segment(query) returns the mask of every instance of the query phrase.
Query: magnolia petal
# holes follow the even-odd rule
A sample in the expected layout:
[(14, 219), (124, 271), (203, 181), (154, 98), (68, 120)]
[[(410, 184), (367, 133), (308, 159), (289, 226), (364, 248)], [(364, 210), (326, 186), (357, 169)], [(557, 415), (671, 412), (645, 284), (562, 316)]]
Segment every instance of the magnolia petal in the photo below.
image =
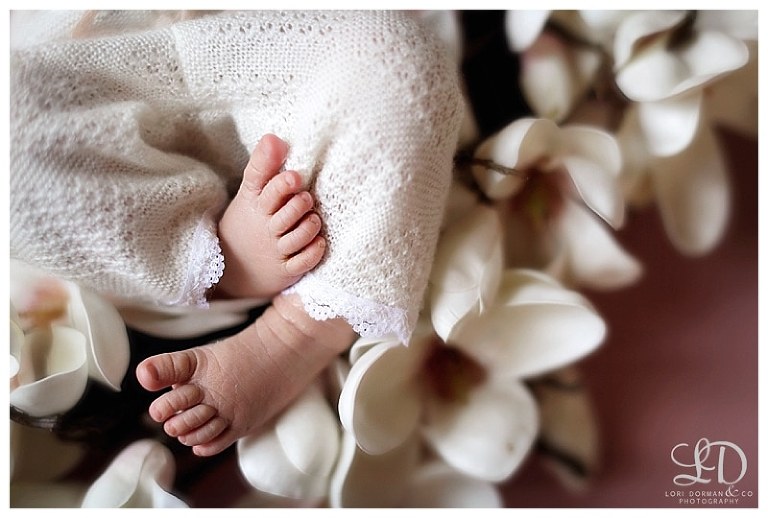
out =
[(130, 360), (130, 348), (126, 328), (121, 316), (111, 303), (90, 290), (78, 287), (71, 282), (68, 286), (70, 295), (69, 314), (74, 327), (82, 332), (88, 341), (88, 350), (89, 374), (91, 378), (118, 392)]
[(572, 112), (577, 102), (583, 97), (594, 79), (600, 64), (600, 58), (597, 52), (591, 49), (567, 47), (561, 39), (545, 31), (523, 54), (522, 61), (521, 84), (526, 100), (537, 115), (560, 122)]
[(21, 356), (21, 351), (25, 341), (25, 336), (23, 331), (16, 321), (12, 318), (9, 323), (10, 339), (10, 378), (12, 379), (19, 373), (20, 365), (19, 360)]
[(9, 363), (10, 371), (10, 377), (12, 382), (14, 377), (16, 377), (19, 372), (20, 368), (20, 365), (16, 357), (12, 355), (10, 355)]
[(537, 434), (538, 424), (536, 404), (528, 390), (520, 383), (514, 380), (507, 380), (496, 385), (492, 381), (475, 387), (469, 392), (467, 401), (447, 403), (436, 399), (426, 401), (425, 418), (422, 428), (423, 435), (445, 462), (468, 476), (491, 482), (499, 482), (508, 478), (520, 465), (530, 450)]
[(565, 118), (573, 107), (575, 95), (575, 88), (570, 57), (567, 49), (559, 39), (545, 32), (540, 35), (528, 48), (522, 55), (522, 66), (520, 82), (525, 99), (536, 115), (559, 122)]
[(562, 216), (558, 222), (559, 234), (566, 244), (565, 251), (568, 263), (567, 274), (575, 284), (593, 289), (608, 290), (626, 287), (636, 282), (642, 274), (642, 267), (639, 261), (625, 251), (614, 238), (611, 232), (590, 214), (588, 210), (573, 202), (566, 202)]
[[(621, 194), (617, 175), (604, 169), (594, 162), (581, 156), (572, 155), (562, 157), (562, 161), (580, 196), (591, 210), (616, 229), (623, 225), (625, 212), (624, 201)], [(614, 143), (614, 147), (618, 155), (618, 145)]]
[(328, 487), (328, 478), (324, 476), (316, 476), (302, 472), (289, 460), (275, 431), (272, 429), (240, 439), (237, 443), (237, 453), (239, 469), (249, 484), (261, 492), (298, 501), (316, 502), (323, 497)]
[(609, 177), (615, 177), (619, 175), (622, 165), (622, 159), (621, 152), (615, 137), (611, 134), (596, 127), (577, 124), (571, 124), (561, 128), (561, 154), (567, 156), (579, 156), (593, 163)]
[(10, 508), (78, 508), (87, 489), (85, 484), (73, 482), (62, 483), (17, 482), (10, 484)]
[(127, 325), (146, 334), (163, 338), (180, 339), (198, 337), (202, 335), (237, 326), (245, 322), (248, 318), (248, 310), (268, 302), (260, 299), (238, 299), (234, 300), (217, 300), (209, 302), (207, 309), (184, 306), (125, 306), (117, 308)]
[(635, 11), (625, 10), (583, 10), (577, 11), (583, 27), (581, 31), (582, 35), (592, 41), (600, 44), (605, 47), (607, 51), (612, 51), (612, 45), (619, 26), (627, 18), (636, 12)]
[(275, 432), (288, 460), (302, 472), (315, 477), (325, 477), (329, 476), (338, 455), (339, 441), (339, 429), (338, 420), (316, 384), (306, 390), (304, 394), (281, 415), (275, 425)]
[(339, 460), (331, 481), (329, 493), (329, 505), (335, 508), (379, 508), (400, 506), (407, 489), (407, 483), (418, 462), (420, 444), (413, 434), (398, 447), (382, 455), (369, 455), (358, 448), (355, 439), (351, 434), (344, 433)]
[(324, 372), (323, 377), (328, 401), (338, 401), (344, 384), (348, 376), (351, 367), (349, 361), (342, 356), (338, 356)]
[(189, 507), (184, 502), (170, 493), (175, 473), (175, 465), (173, 456), (168, 448), (153, 440), (145, 439), (133, 443), (120, 452), (107, 468), (89, 488), (82, 502), (82, 507), (124, 508)]
[(62, 440), (48, 430), (19, 424), (11, 420), (10, 425), (10, 476), (12, 482), (37, 483), (52, 481), (64, 476), (73, 470), (83, 458), (86, 452), (86, 448), (82, 443)]
[(52, 325), (50, 331), (35, 330), (27, 334), (25, 343), (20, 360), (20, 369), (17, 376), (20, 386), (10, 393), (10, 404), (33, 417), (50, 416), (68, 411), (80, 400), (87, 384), (88, 368), (85, 335), (74, 329)]
[(568, 367), (532, 382), (532, 389), (536, 397), (540, 413), (541, 429), (539, 439), (541, 453), (546, 457), (555, 473), (568, 488), (582, 489), (597, 466), (599, 451), (598, 427), (592, 403), (584, 385), (581, 375), (575, 367)]
[(480, 313), (493, 302), (498, 286), (503, 265), (502, 230), (498, 214), (489, 207), (478, 204), (462, 221), (458, 222), (444, 233), (438, 245), (430, 279), (430, 298), (432, 323), (439, 336), (447, 341), (458, 325), (467, 315)]
[(650, 36), (664, 32), (679, 24), (685, 18), (685, 13), (681, 11), (652, 10), (654, 11), (641, 11), (628, 16), (617, 28), (614, 39), (613, 52), (615, 69), (619, 71), (630, 59), (640, 46), (641, 41), (646, 40)]
[(494, 378), (525, 378), (564, 366), (592, 352), (604, 339), (606, 331), (605, 323), (588, 302), (576, 292), (544, 282), (527, 272), (507, 271), (504, 278), (498, 302), (481, 318), (468, 320), (454, 340), (453, 345), (463, 350), (488, 368)]
[(638, 120), (641, 127), (650, 153), (655, 156), (669, 156), (679, 153), (689, 146), (694, 137), (699, 124), (702, 98), (702, 91), (695, 91), (661, 101), (638, 104)]
[(651, 102), (663, 100), (702, 86), (718, 77), (737, 69), (747, 63), (749, 56), (748, 48), (742, 41), (718, 32), (700, 32), (693, 35), (690, 42), (683, 46), (679, 51), (671, 52), (667, 49), (667, 36), (650, 45), (648, 49), (628, 63), (616, 76), (616, 83), (630, 99), (640, 102)]
[(654, 166), (653, 180), (659, 208), (667, 235), (678, 250), (684, 254), (695, 256), (707, 253), (719, 242), (724, 233), (730, 210), (730, 188), (725, 166), (715, 138), (710, 129), (703, 126), (692, 145), (681, 154), (663, 159), (659, 159)]
[(53, 283), (63, 286), (64, 282), (58, 279), (38, 268), (17, 259), (11, 258), (9, 261), (10, 276), (9, 281), (9, 292), (11, 305), (17, 310), (22, 313), (26, 311), (34, 304), (35, 298), (35, 288)]
[(744, 42), (736, 38), (717, 32), (708, 31), (697, 33), (694, 43), (684, 48), (682, 58), (692, 72), (691, 77), (681, 83), (676, 90), (674, 94), (707, 84), (744, 66), (749, 60), (750, 55), (749, 48)]
[(523, 269), (511, 269), (505, 271), (499, 305), (508, 306), (542, 303), (588, 304), (584, 297), (578, 292), (566, 289), (553, 277), (539, 270)]
[(715, 31), (724, 33), (743, 40), (758, 40), (758, 14), (756, 10), (697, 10), (696, 26), (703, 31)]
[(402, 345), (402, 343), (394, 333), (380, 337), (361, 337), (356, 340), (351, 347), (349, 353), (349, 360), (350, 364), (354, 364), (368, 351), (375, 346), (382, 343), (386, 343), (392, 346)]
[(475, 159), (485, 160), (519, 172), (519, 174), (503, 174), (484, 165), (472, 165), (472, 173), (483, 193), (491, 199), (496, 200), (510, 197), (522, 187), (525, 180), (524, 173), (527, 168), (532, 166), (538, 161), (556, 152), (559, 145), (559, 129), (554, 122), (547, 119), (522, 118), (504, 127), (501, 131), (482, 142), (475, 152)]
[(560, 39), (544, 31), (529, 47), (522, 55), (522, 68), (520, 82), (526, 100), (535, 114), (558, 122), (564, 119), (571, 111), (578, 95), (576, 79), (574, 75), (573, 57), (567, 48)]
[(408, 347), (399, 343), (383, 342), (372, 347), (352, 365), (338, 402), (339, 418), (344, 428), (353, 434), (362, 450), (375, 455), (384, 453), (402, 444), (416, 427), (421, 413), (421, 390), (418, 379), (418, 373), (431, 346), (430, 338), (413, 339)]
[(547, 10), (508, 10), (505, 14), (505, 31), (510, 48), (515, 52), (520, 52), (528, 48), (534, 41), (542, 31), (551, 11)]
[(464, 474), (457, 471), (442, 461), (435, 460), (418, 468), (411, 479), (407, 493), (402, 503), (402, 507), (417, 508), (500, 508), (504, 506), (499, 489), (495, 485)]

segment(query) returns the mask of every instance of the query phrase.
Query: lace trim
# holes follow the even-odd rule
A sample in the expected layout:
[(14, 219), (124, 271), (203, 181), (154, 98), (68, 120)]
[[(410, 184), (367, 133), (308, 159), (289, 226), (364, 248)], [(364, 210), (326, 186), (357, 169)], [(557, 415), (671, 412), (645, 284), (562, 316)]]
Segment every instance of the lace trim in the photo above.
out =
[(189, 268), (187, 281), (179, 299), (171, 304), (191, 305), (201, 307), (208, 307), (207, 294), (209, 289), (218, 283), (224, 271), (225, 265), (219, 242), (212, 219), (206, 213), (198, 226), (192, 239), (192, 250), (191, 257), (192, 263)]
[(377, 303), (368, 299), (364, 299), (339, 289), (322, 280), (312, 273), (308, 273), (299, 281), (282, 292), (286, 294), (296, 293), (300, 296), (305, 310), (314, 320), (324, 320), (340, 317), (346, 320), (358, 334), (364, 337), (379, 337), (394, 333), (402, 343), (407, 344), (413, 331), (412, 318), (402, 309)]

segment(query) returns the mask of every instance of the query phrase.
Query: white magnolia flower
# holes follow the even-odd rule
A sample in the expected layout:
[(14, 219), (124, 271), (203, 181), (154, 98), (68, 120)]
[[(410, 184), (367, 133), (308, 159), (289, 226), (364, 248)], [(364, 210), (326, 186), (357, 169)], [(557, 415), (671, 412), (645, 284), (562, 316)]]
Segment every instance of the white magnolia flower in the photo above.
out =
[(120, 452), (104, 472), (89, 488), (82, 501), (82, 507), (123, 508), (184, 508), (188, 505), (170, 492), (175, 474), (175, 462), (170, 450), (158, 442), (146, 439), (133, 443)]
[(279, 416), (273, 427), (262, 432), (239, 440), (237, 446), (239, 468), (247, 481), (257, 490), (272, 495), (294, 499), (305, 505), (316, 505), (327, 497), (330, 478), (338, 456), (340, 437), (340, 427), (335, 414), (317, 385), (313, 385), (294, 403)]
[(516, 52), (521, 52), (530, 47), (539, 36), (543, 30), (545, 25), (551, 14), (551, 10), (529, 10), (509, 10), (505, 12), (505, 31), (508, 43), (511, 49)]
[(84, 392), (89, 377), (114, 390), (118, 390), (127, 369), (130, 355), (128, 339), (124, 324), (113, 305), (97, 295), (72, 283), (55, 278), (21, 262), (12, 260), (10, 286), (11, 312), (11, 405), (33, 417), (57, 414), (67, 411), (78, 402)]
[[(537, 433), (536, 403), (521, 380), (570, 363), (593, 350), (602, 340), (605, 332), (604, 322), (579, 294), (564, 289), (552, 279), (533, 271), (507, 271), (503, 277), (494, 304), (479, 314), (471, 311), (453, 328), (451, 342), (446, 345), (423, 319), (409, 346), (405, 347), (395, 339), (360, 339), (349, 352), (352, 366), (339, 401), (339, 412), (342, 425), (353, 434), (360, 448), (371, 455), (379, 455), (401, 446), (417, 429), (440, 457), (455, 469), (471, 477), (493, 482), (504, 480), (512, 474), (528, 453)], [(449, 301), (436, 310), (456, 314)]]
[[(550, 120), (526, 118), (515, 121), (481, 144), (475, 154), (478, 164), (473, 166), (473, 174), (483, 192), (494, 202), (501, 215), (505, 234), (506, 264), (516, 267), (531, 267), (551, 273), (568, 282), (598, 289), (611, 289), (625, 286), (636, 281), (642, 271), (639, 263), (621, 248), (598, 217), (614, 228), (622, 227), (624, 219), (624, 201), (619, 184), (621, 157), (619, 146), (611, 135), (595, 128), (574, 125), (561, 128)], [(488, 163), (508, 168), (506, 173), (500, 172)]]
[(749, 57), (748, 46), (739, 38), (750, 37), (756, 30), (756, 12), (719, 11), (715, 12), (641, 11), (626, 18), (617, 30), (614, 42), (614, 63), (617, 85), (629, 99), (638, 103), (638, 120), (650, 153), (657, 156), (671, 156), (677, 154), (690, 145), (698, 128), (706, 86), (745, 65)]
[(600, 53), (592, 47), (574, 45), (564, 40), (551, 32), (545, 31), (521, 54), (521, 73), (520, 80), (523, 94), (530, 107), (537, 116), (551, 119), (559, 123), (571, 114), (578, 102), (585, 96), (596, 79), (602, 60)]
[(730, 210), (730, 186), (725, 164), (719, 150), (717, 141), (711, 128), (702, 120), (699, 124), (691, 144), (677, 155), (666, 157), (653, 156), (643, 144), (639, 119), (636, 110), (630, 108), (617, 135), (625, 156), (625, 166), (622, 174), (629, 199), (636, 199), (639, 203), (654, 199), (660, 212), (666, 233), (674, 246), (682, 253), (693, 256), (707, 253), (719, 242), (724, 234)]
[(332, 507), (359, 508), (401, 507), (414, 508), (418, 507), (441, 508), (487, 508), (502, 507), (502, 502), (498, 489), (491, 483), (462, 474), (438, 459), (423, 460), (419, 439), (414, 434), (399, 446), (381, 455), (370, 455), (360, 449), (351, 434), (345, 432), (338, 466), (334, 473), (328, 500)]
[(610, 43), (617, 27), (631, 11), (579, 11), (563, 10), (549, 11), (527, 10), (506, 11), (505, 24), (507, 40), (512, 50), (521, 54), (520, 83), (524, 97), (535, 115), (561, 122), (572, 117), (573, 113), (587, 98), (590, 91), (602, 92), (612, 87), (613, 77), (607, 77), (603, 70), (604, 65), (610, 58)]

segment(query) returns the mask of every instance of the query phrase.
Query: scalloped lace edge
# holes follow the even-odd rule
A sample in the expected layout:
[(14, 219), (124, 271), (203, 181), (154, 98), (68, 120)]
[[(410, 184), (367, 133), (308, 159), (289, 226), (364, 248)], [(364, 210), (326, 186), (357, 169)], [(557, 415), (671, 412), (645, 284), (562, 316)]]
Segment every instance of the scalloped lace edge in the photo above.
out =
[(384, 305), (346, 292), (324, 281), (312, 273), (308, 273), (294, 285), (283, 291), (284, 294), (297, 294), (301, 299), (305, 310), (314, 320), (325, 320), (340, 317), (347, 321), (361, 337), (379, 337), (394, 333), (402, 343), (407, 345), (413, 331), (412, 321), (407, 312), (400, 308)]
[(224, 272), (225, 264), (218, 237), (215, 231), (215, 226), (209, 214), (205, 214), (196, 229), (192, 241), (192, 262), (189, 269), (186, 284), (180, 296), (172, 305), (191, 305), (201, 307), (208, 307), (207, 294), (209, 289), (218, 283)]

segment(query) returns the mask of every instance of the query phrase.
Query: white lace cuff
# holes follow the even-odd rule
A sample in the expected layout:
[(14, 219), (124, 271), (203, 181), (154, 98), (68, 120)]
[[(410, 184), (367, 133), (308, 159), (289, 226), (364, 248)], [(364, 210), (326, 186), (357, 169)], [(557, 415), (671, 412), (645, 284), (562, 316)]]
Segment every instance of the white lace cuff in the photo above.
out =
[(302, 301), (305, 310), (314, 320), (325, 320), (339, 317), (344, 319), (352, 326), (353, 330), (363, 337), (377, 337), (389, 334), (395, 334), (402, 343), (407, 344), (413, 331), (415, 317), (407, 313), (405, 309), (383, 305), (371, 300), (358, 297), (340, 289), (324, 281), (312, 273), (308, 273), (302, 279), (292, 286), (284, 290), (284, 294), (298, 294)]
[(170, 304), (175, 305), (190, 305), (202, 307), (208, 307), (207, 292), (212, 286), (218, 283), (223, 273), (225, 265), (216, 230), (216, 226), (209, 214), (205, 214), (201, 220), (193, 236), (191, 245), (190, 262), (185, 287), (177, 300)]

